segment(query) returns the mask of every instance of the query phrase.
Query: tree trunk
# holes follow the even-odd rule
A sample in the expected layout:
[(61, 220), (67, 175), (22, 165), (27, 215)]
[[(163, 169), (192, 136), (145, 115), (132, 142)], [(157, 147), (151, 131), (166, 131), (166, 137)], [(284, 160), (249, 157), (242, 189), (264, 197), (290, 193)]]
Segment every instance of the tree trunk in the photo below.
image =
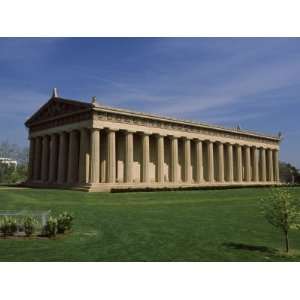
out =
[(284, 232), (285, 238), (285, 247), (287, 254), (289, 251), (289, 245), (288, 232), (286, 231)]

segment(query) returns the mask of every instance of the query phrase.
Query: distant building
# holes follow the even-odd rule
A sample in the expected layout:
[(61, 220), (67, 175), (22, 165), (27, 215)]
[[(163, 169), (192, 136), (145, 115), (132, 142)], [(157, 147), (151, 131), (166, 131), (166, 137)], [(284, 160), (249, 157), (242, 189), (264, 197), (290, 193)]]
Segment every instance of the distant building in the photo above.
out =
[(0, 165), (3, 164), (10, 166), (12, 166), (12, 165), (16, 167), (17, 167), (17, 161), (15, 160), (13, 160), (9, 158), (0, 157)]

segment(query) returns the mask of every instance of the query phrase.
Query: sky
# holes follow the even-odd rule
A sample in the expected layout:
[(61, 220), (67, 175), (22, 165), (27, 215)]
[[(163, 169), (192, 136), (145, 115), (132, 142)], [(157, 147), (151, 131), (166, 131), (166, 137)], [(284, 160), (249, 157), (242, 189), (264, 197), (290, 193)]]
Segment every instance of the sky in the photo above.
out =
[(280, 159), (300, 167), (300, 38), (295, 38), (0, 38), (0, 141), (8, 141), (22, 146), (27, 145), (27, 132), (24, 125), (25, 120), (50, 98), (52, 88), (57, 87), (61, 97), (91, 102), (91, 97), (96, 96), (98, 102), (107, 105), (190, 120), (207, 122), (228, 127), (236, 127), (276, 135), (282, 131), (283, 139), (281, 146)]

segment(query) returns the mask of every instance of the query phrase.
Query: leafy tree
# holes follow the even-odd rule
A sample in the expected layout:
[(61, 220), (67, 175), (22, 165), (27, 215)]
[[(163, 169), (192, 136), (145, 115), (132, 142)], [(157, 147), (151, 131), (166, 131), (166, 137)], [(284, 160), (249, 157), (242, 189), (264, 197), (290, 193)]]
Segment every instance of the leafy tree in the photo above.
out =
[(295, 228), (299, 229), (298, 219), (300, 212), (299, 200), (294, 197), (288, 188), (273, 188), (270, 193), (269, 196), (262, 200), (262, 206), (264, 215), (267, 221), (273, 226), (279, 229), (282, 232), (284, 239), (286, 253), (289, 251), (289, 235), (290, 229)]
[(300, 183), (300, 174), (296, 167), (292, 165), (289, 163), (284, 162), (280, 162), (279, 166), (280, 170), (280, 178), (281, 182), (292, 183), (292, 184), (296, 183)]
[(15, 168), (14, 166), (9, 166), (5, 164), (1, 164), (0, 162), (0, 183), (7, 183), (5, 184), (17, 183), (23, 181), (27, 178), (27, 166), (25, 165), (19, 165)]
[(15, 183), (20, 182), (25, 180), (27, 176), (28, 148), (23, 148), (17, 145), (8, 143), (9, 142), (5, 141), (0, 143), (0, 157), (4, 157), (12, 159), (17, 161), (18, 163), (17, 167), (13, 166), (10, 166), (6, 164), (0, 164), (0, 183)]
[(14, 160), (17, 160), (18, 164), (21, 165), (27, 164), (28, 158), (28, 148), (26, 147), (21, 147), (15, 144), (12, 144), (7, 141), (2, 141), (4, 142), (0, 142), (0, 157), (5, 157), (10, 158)]

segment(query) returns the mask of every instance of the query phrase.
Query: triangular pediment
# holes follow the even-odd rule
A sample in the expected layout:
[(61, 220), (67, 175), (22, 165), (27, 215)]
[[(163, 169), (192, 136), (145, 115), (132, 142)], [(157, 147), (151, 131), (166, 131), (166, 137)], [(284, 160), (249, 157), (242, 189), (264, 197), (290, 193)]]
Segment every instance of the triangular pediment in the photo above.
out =
[(91, 107), (91, 104), (78, 101), (60, 98), (52, 98), (45, 104), (35, 113), (27, 120), (26, 125), (29, 125), (33, 123), (42, 121), (58, 117), (67, 114), (75, 112), (82, 110), (84, 110)]

